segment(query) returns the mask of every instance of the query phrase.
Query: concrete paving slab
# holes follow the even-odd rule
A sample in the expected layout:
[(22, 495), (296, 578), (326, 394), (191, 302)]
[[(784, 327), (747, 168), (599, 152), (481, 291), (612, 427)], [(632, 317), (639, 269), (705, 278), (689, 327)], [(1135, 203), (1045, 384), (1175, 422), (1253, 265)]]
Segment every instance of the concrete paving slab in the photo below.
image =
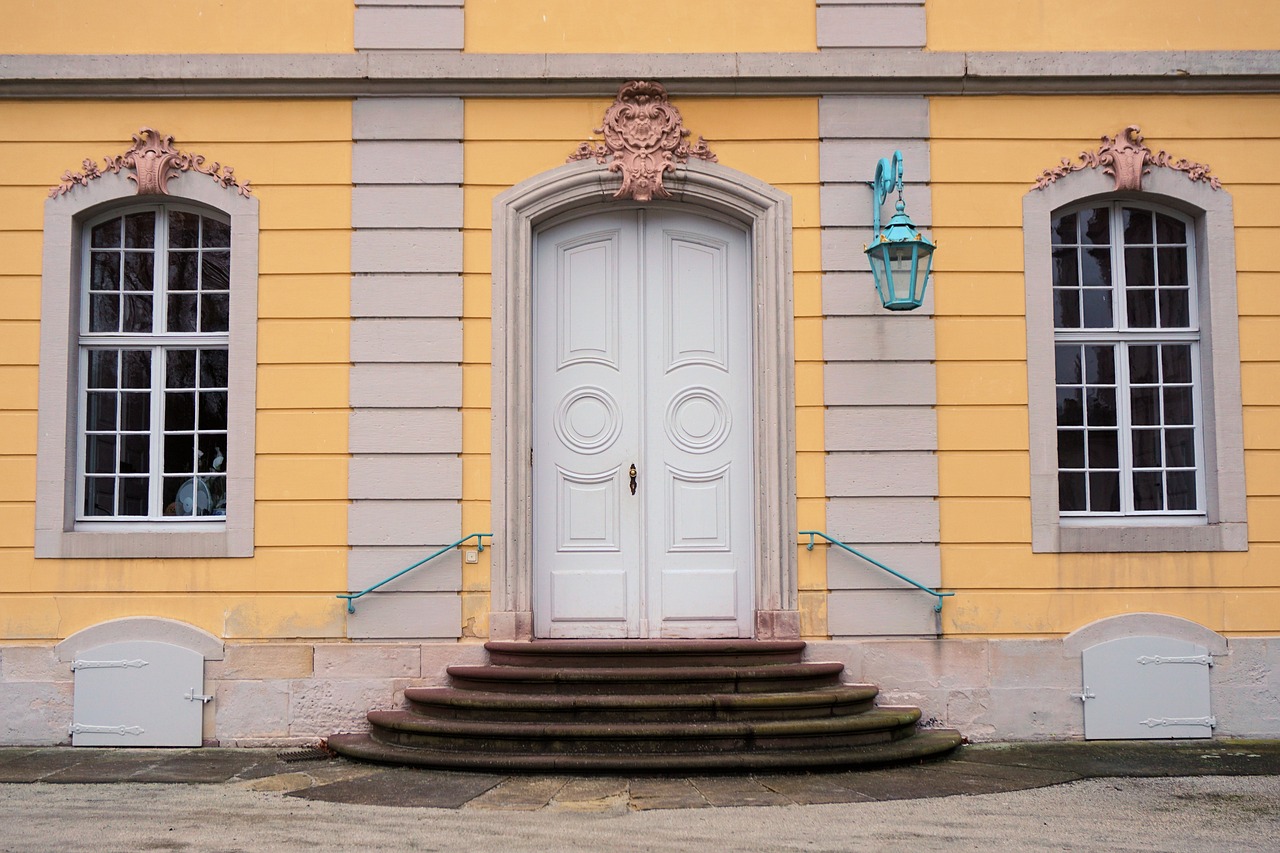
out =
[(549, 777), (520, 777), (507, 778), (469, 803), (468, 808), (522, 811), (535, 811), (544, 808), (568, 781), (568, 777), (555, 776)]
[(1280, 775), (1280, 741), (1236, 740), (1199, 740), (1195, 741), (1105, 741), (999, 744), (962, 747), (955, 757), (966, 762), (1042, 768), (1074, 773), (1081, 777), (1128, 776), (1249, 775)]
[(48, 776), (76, 765), (84, 761), (92, 760), (92, 756), (84, 751), (68, 748), (37, 749), (0, 765), (0, 782), (28, 783), (39, 781)]
[(794, 804), (790, 798), (767, 788), (753, 777), (737, 777), (718, 776), (693, 778), (689, 781), (712, 806), (769, 806)]
[(629, 801), (628, 780), (624, 778), (597, 777), (570, 779), (555, 795), (548, 804), (548, 808), (587, 812), (604, 812), (626, 810)]
[(755, 777), (761, 784), (800, 805), (830, 804), (859, 802), (872, 802), (874, 798), (858, 792), (830, 778), (828, 774), (780, 774)]
[(712, 806), (688, 779), (667, 779), (647, 777), (632, 779), (629, 786), (629, 794), (630, 808), (634, 811), (669, 809), (707, 808)]
[(494, 775), (438, 771), (404, 768), (394, 768), (381, 773), (291, 792), (287, 796), (310, 800), (351, 804), (425, 808), (457, 809), (502, 782), (503, 777)]
[(265, 756), (262, 752), (227, 749), (194, 749), (179, 752), (135, 774), (130, 781), (159, 783), (164, 782), (213, 783), (231, 781), (264, 761)]

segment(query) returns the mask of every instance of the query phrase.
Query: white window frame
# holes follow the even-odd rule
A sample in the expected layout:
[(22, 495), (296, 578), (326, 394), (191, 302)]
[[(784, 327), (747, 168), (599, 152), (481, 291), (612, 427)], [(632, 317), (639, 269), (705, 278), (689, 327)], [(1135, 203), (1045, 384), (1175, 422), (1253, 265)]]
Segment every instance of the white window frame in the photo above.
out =
[[(42, 278), (41, 340), (35, 553), (38, 558), (147, 557), (251, 557), (253, 549), (258, 253), (258, 202), (197, 173), (184, 173), (169, 180), (167, 196), (138, 197), (136, 185), (123, 174), (108, 173), (46, 202)], [(81, 463), (81, 325), (85, 233), (89, 224), (150, 205), (173, 205), (207, 210), (231, 223), (230, 316), (225, 342), (229, 352), (228, 383), (227, 515), (223, 521), (116, 518), (90, 521), (77, 519)], [(207, 345), (208, 335), (183, 336)]]
[[(1100, 170), (1083, 170), (1067, 175), (1047, 187), (1030, 191), (1024, 198), (1023, 213), (1027, 338), (1028, 409), (1031, 465), (1032, 549), (1036, 552), (1112, 552), (1248, 550), (1243, 453), (1243, 438), (1233, 208), (1230, 195), (1170, 169), (1152, 168), (1141, 193), (1115, 193), (1112, 179)], [(1192, 376), (1200, 393), (1198, 398), (1202, 511), (1182, 514), (1063, 515), (1059, 509), (1054, 345), (1063, 339), (1054, 334), (1051, 219), (1058, 213), (1113, 202), (1148, 207), (1181, 214), (1192, 224), (1194, 295), (1200, 333)], [(1170, 339), (1166, 330), (1153, 330), (1153, 341)]]

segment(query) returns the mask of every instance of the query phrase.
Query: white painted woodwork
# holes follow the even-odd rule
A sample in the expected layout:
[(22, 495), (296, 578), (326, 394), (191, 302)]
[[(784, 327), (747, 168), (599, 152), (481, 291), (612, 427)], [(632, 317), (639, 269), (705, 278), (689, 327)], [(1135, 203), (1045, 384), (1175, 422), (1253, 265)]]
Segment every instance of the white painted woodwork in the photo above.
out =
[[(534, 630), (541, 637), (750, 637), (753, 580), (750, 283), (746, 236), (741, 227), (660, 208), (611, 212), (569, 220), (540, 232), (535, 249), (533, 414)], [(637, 469), (635, 494), (630, 489), (631, 466)]]
[(152, 747), (157, 746), (200, 746), (202, 741), (204, 658), (200, 652), (163, 642), (125, 641), (98, 646), (78, 653), (72, 665), (75, 672), (72, 746)]

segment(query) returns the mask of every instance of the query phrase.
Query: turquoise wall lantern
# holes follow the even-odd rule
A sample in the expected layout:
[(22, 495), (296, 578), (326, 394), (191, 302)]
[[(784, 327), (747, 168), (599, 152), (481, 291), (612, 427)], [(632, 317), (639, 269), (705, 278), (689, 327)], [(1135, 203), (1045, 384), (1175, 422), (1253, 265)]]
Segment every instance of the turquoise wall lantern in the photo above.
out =
[[(905, 211), (903, 197), (903, 158), (900, 151), (895, 151), (892, 160), (881, 158), (878, 162), (874, 179), (871, 183), (873, 198), (873, 243), (863, 248), (870, 261), (878, 294), (885, 308), (894, 311), (912, 310), (921, 307), (931, 271), (933, 250), (937, 247), (919, 233)], [(888, 195), (895, 188), (898, 194), (895, 213), (885, 228), (881, 229), (880, 209)]]

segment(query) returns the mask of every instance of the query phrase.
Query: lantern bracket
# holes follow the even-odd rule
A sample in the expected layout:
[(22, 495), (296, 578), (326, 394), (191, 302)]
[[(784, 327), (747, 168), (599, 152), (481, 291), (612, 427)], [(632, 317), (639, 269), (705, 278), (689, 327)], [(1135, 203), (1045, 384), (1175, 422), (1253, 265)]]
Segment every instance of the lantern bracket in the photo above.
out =
[(874, 180), (869, 183), (873, 193), (873, 236), (878, 236), (881, 232), (881, 208), (890, 193), (896, 189), (900, 200), (903, 190), (903, 156), (900, 150), (895, 150), (891, 159), (881, 157), (877, 164)]

